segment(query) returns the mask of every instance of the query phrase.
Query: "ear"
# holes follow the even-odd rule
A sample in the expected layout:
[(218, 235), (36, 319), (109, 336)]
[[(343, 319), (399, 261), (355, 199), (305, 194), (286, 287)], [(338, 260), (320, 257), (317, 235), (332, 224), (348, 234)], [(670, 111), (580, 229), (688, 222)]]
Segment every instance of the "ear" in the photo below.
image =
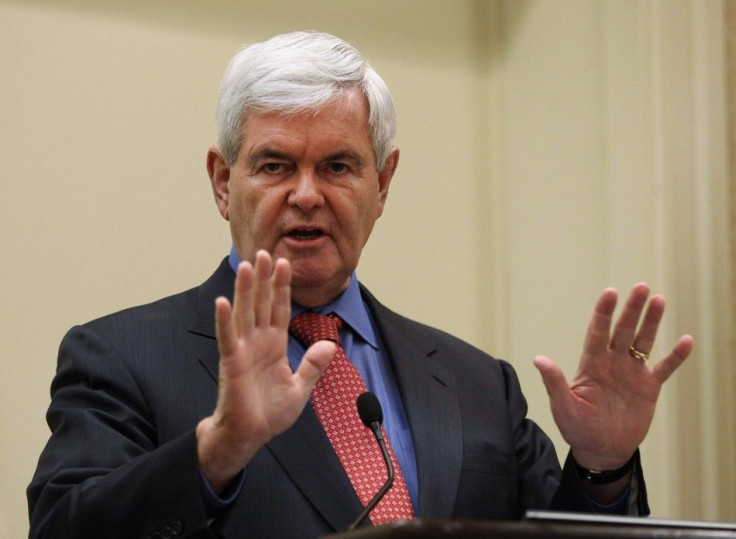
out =
[(399, 162), (399, 155), (400, 153), (398, 148), (393, 148), (385, 162), (383, 169), (379, 172), (378, 177), (379, 188), (378, 195), (378, 218), (382, 214), (388, 194), (390, 184)]
[(216, 204), (220, 213), (225, 220), (229, 220), (229, 189), (230, 169), (223, 154), (219, 148), (213, 146), (208, 150), (207, 157), (207, 168)]

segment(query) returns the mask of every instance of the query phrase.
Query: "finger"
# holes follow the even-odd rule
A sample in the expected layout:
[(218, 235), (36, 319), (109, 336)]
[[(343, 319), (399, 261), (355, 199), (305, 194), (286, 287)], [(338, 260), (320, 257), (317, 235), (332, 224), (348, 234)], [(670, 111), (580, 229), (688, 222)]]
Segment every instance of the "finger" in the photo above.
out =
[(253, 316), (253, 267), (248, 261), (239, 263), (236, 274), (233, 303), (231, 311), (234, 326), (234, 330), (238, 335), (242, 335), (251, 329), (254, 323)]
[(231, 319), (231, 307), (227, 298), (222, 297), (218, 297), (215, 302), (216, 336), (218, 347), (221, 357), (227, 357), (231, 355), (235, 352), (237, 345), (237, 340)]
[(271, 282), (272, 266), (271, 256), (264, 250), (259, 250), (256, 254), (255, 264), (254, 297), (255, 325), (259, 327), (266, 327), (270, 325), (271, 321), (273, 291)]
[(633, 287), (629, 295), (622, 311), (616, 323), (610, 343), (610, 348), (615, 351), (628, 350), (634, 341), (634, 337), (642, 311), (646, 303), (647, 298), (649, 294), (649, 286), (645, 283), (639, 283)]
[(336, 343), (322, 340), (315, 343), (308, 348), (295, 374), (297, 379), (301, 385), (301, 389), (306, 396), (311, 392), (328, 366), (334, 356), (337, 349)]
[(290, 286), (291, 274), (290, 263), (285, 259), (281, 258), (276, 261), (274, 270), (273, 281), (273, 295), (272, 325), (279, 327), (288, 328), (291, 314)]
[(562, 371), (551, 359), (545, 356), (536, 356), (533, 361), (534, 365), (540, 373), (551, 403), (563, 404), (567, 399), (569, 390), (568, 384)]
[(662, 384), (667, 380), (690, 354), (692, 351), (694, 344), (693, 338), (689, 335), (684, 335), (676, 343), (669, 355), (656, 364), (652, 370), (655, 377)]
[(633, 341), (632, 346), (642, 353), (649, 354), (653, 347), (657, 332), (665, 310), (665, 299), (661, 296), (653, 296), (650, 300), (639, 329)]
[(609, 343), (611, 322), (613, 313), (615, 309), (618, 295), (616, 290), (612, 288), (607, 288), (601, 294), (595, 306), (593, 315), (589, 324), (584, 347), (584, 355), (592, 355), (599, 351), (607, 349)]

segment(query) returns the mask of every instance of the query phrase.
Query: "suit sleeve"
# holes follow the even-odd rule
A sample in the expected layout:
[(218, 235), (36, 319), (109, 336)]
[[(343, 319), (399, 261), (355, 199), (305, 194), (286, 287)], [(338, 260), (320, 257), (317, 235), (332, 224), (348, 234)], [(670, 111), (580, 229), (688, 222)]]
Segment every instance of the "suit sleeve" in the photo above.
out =
[(561, 484), (551, 503), (551, 509), (560, 511), (595, 512), (617, 514), (623, 514), (631, 516), (648, 516), (650, 512), (641, 463), (638, 449), (636, 453), (632, 479), (624, 499), (614, 505), (615, 511), (599, 509), (597, 505), (586, 496), (582, 486), (582, 482), (575, 468), (571, 453), (568, 453), (563, 470)]
[(51, 387), (52, 400), (46, 417), (52, 434), (40, 458), (36, 472), (28, 490), (30, 521), (30, 537), (73, 537), (77, 538), (171, 536), (210, 537), (197, 474), (196, 439), (193, 429), (159, 446), (153, 415), (133, 374), (118, 357), (105, 339), (87, 327), (77, 327), (70, 331), (61, 344), (57, 372)]
[[(527, 418), (527, 405), (514, 370), (510, 365), (502, 361), (511, 418), (514, 429), (514, 442), (519, 468), (519, 489), (520, 505), (523, 511), (531, 509), (548, 509), (560, 511), (593, 513), (597, 511), (596, 504), (587, 496), (570, 456), (566, 460), (562, 471), (553, 444), (539, 426)], [(649, 514), (645, 484), (637, 452), (637, 462), (628, 500), (624, 507), (628, 515), (645, 515)]]

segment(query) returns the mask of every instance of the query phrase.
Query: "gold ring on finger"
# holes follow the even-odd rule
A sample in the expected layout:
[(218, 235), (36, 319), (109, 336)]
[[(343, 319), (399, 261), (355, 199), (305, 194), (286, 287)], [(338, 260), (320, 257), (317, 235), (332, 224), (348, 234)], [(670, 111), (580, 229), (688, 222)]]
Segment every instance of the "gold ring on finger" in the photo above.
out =
[(629, 354), (634, 358), (639, 360), (646, 361), (649, 359), (649, 354), (642, 351), (638, 349), (633, 345), (632, 344), (629, 348)]

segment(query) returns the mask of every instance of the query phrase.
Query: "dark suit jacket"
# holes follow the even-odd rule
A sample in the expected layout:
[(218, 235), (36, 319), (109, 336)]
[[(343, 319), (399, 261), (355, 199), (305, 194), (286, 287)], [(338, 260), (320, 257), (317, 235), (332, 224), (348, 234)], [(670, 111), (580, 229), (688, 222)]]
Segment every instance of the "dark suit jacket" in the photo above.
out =
[[(314, 537), (346, 529), (362, 508), (309, 403), (294, 426), (268, 443), (248, 465), (243, 487), (235, 502), (210, 520), (205, 513), (198, 476), (194, 427), (214, 410), (217, 394), (218, 353), (214, 333), (214, 299), (220, 295), (231, 297), (235, 277), (225, 260), (209, 280), (199, 287), (145, 306), (129, 309), (72, 329), (61, 343), (57, 375), (52, 384), (52, 401), (46, 418), (53, 432), (28, 491), (32, 537), (153, 537), (181, 535), (197, 537)], [(539, 428), (525, 417), (527, 408), (512, 367), (447, 334), (395, 314), (362, 289), (392, 363), (415, 444), (419, 487), (418, 518), (517, 519), (529, 508), (554, 508), (590, 511), (576, 474), (567, 464), (563, 475), (552, 444)], [(643, 488), (639, 506), (646, 511)]]

